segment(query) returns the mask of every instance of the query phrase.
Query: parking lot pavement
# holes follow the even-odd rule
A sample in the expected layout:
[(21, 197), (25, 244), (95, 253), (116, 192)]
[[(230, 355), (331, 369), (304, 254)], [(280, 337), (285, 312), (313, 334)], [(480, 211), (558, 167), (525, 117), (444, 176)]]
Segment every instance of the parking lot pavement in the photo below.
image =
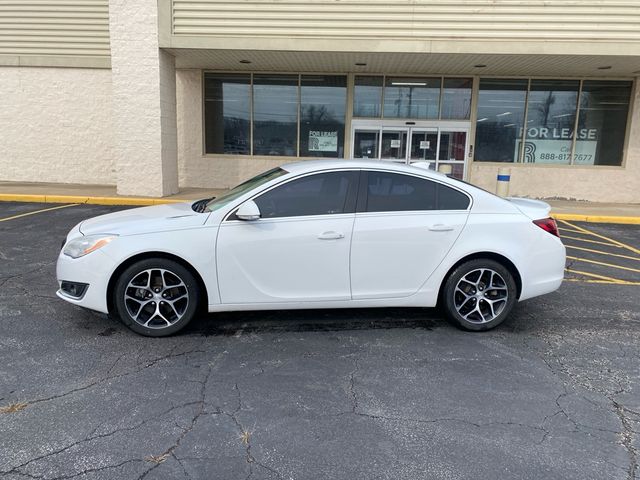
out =
[[(0, 476), (4, 479), (210, 478), (229, 479), (458, 479), (499, 478), (562, 479), (634, 479), (638, 474), (640, 414), (640, 293), (637, 270), (640, 229), (633, 226), (561, 224), (569, 249), (568, 280), (557, 293), (518, 304), (511, 319), (494, 331), (476, 335), (451, 328), (435, 310), (407, 309), (230, 313), (202, 316), (178, 336), (158, 340), (137, 336), (111, 318), (79, 309), (55, 298), (55, 260), (63, 237), (77, 221), (118, 208), (80, 205), (33, 213), (52, 205), (0, 203)], [(625, 255), (608, 257), (576, 247)], [(604, 265), (629, 266), (629, 270)]]
[(567, 280), (572, 281), (595, 283), (640, 285), (640, 227), (632, 225), (591, 224), (576, 222), (559, 221), (559, 229), (567, 250)]

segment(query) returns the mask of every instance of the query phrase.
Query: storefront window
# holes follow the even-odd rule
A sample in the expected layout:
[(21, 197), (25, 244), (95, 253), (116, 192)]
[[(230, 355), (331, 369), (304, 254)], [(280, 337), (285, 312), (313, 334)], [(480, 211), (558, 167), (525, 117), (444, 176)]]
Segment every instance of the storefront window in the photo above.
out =
[(513, 162), (519, 160), (519, 149), (517, 148), (522, 132), (528, 81), (523, 79), (480, 79), (480, 85), (476, 125), (475, 154), (475, 161)]
[(355, 76), (354, 89), (353, 117), (360, 117), (379, 118), (381, 115), (383, 80), (383, 76)]
[(205, 79), (204, 105), (205, 121), (205, 153), (232, 154), (250, 154), (250, 75), (218, 75), (206, 74)]
[[(527, 163), (567, 164), (571, 163), (571, 153), (579, 87), (579, 81), (567, 80), (531, 80), (528, 102), (526, 130), (526, 137), (522, 162)], [(516, 156), (519, 152), (520, 142), (517, 142), (517, 149)]]
[(471, 102), (472, 79), (468, 78), (445, 78), (443, 83), (442, 100), (442, 104), (441, 119), (463, 120), (470, 118)]
[[(632, 82), (591, 80), (563, 80), (481, 79), (476, 126), (475, 161), (589, 165), (621, 165), (626, 131)], [(525, 102), (527, 118), (523, 127)]]
[(619, 166), (622, 162), (623, 151), (632, 82), (612, 81), (584, 81), (582, 88), (574, 159), (574, 163), (578, 165), (608, 165)]
[(344, 157), (344, 141), (346, 106), (346, 76), (302, 75), (301, 80), (301, 93), (300, 152), (301, 157)]
[(387, 77), (385, 81), (384, 102), (384, 118), (437, 119), (439, 116), (439, 106), (440, 100), (441, 78), (390, 77)]
[(254, 75), (253, 84), (253, 155), (296, 156), (297, 152), (298, 93), (298, 75)]

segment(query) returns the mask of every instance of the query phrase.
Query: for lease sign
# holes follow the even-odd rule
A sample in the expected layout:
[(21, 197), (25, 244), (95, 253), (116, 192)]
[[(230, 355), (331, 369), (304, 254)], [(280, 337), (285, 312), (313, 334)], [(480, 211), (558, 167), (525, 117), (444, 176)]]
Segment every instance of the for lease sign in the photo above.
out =
[[(563, 128), (529, 127), (526, 133), (527, 137), (524, 144), (523, 163), (571, 164), (571, 151), (573, 140), (573, 129)], [(593, 165), (597, 147), (597, 129), (588, 129), (578, 129), (576, 145), (572, 163), (582, 165)], [(515, 158), (519, 158), (521, 146), (520, 140), (516, 144)], [(522, 137), (522, 128), (519, 133)]]
[(313, 130), (309, 132), (309, 151), (328, 152), (337, 152), (338, 148), (338, 131), (313, 131)]

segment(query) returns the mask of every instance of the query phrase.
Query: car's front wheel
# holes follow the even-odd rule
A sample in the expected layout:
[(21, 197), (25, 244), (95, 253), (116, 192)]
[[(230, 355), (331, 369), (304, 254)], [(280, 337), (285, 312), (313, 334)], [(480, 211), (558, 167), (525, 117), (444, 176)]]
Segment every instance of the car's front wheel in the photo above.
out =
[(460, 265), (450, 274), (445, 283), (443, 294), (443, 301), (445, 310), (448, 317), (455, 325), (466, 330), (481, 331), (492, 329), (504, 321), (508, 316), (517, 300), (517, 288), (516, 283), (510, 271), (498, 262), (490, 259), (474, 259)]
[(172, 260), (161, 258), (140, 260), (124, 270), (117, 280), (114, 290), (114, 304), (118, 315), (124, 324), (137, 333), (147, 336), (159, 337), (174, 334), (186, 326), (193, 318), (197, 312), (199, 300), (199, 289), (197, 280), (189, 270), (179, 263)]

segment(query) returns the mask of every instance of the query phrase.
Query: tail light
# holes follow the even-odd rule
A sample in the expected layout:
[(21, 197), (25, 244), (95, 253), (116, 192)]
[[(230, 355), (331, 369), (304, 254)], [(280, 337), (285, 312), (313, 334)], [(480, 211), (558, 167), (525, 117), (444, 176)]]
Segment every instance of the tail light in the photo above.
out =
[(549, 218), (534, 220), (533, 223), (544, 230), (557, 237), (559, 236), (558, 228), (556, 222), (553, 218), (549, 217)]

